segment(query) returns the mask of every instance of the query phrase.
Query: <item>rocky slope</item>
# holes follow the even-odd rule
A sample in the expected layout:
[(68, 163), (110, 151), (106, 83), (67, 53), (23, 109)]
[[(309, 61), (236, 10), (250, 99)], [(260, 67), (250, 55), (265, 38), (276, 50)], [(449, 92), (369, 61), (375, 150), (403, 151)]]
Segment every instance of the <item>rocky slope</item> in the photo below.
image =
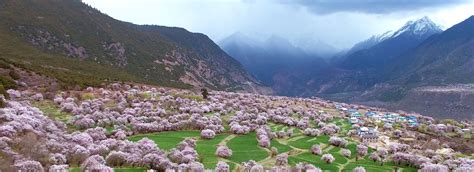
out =
[[(240, 64), (225, 53), (205, 35), (197, 33), (192, 33), (181, 28), (176, 28), (156, 26), (141, 26), (116, 20), (87, 5), (75, 0), (60, 1), (56, 0), (34, 0), (21, 1), (7, 0), (0, 2), (0, 30), (5, 46), (1, 46), (3, 59), (14, 62), (47, 74), (61, 75), (53, 72), (47, 72), (45, 66), (52, 68), (63, 68), (83, 75), (94, 76), (101, 80), (105, 79), (122, 80), (132, 80), (177, 87), (205, 87), (223, 90), (241, 90), (249, 83), (255, 83), (254, 79), (244, 70)], [(117, 71), (117, 76), (106, 74), (102, 71)], [(41, 54), (48, 57), (35, 58), (39, 52), (36, 50), (41, 50)], [(75, 64), (84, 66), (79, 70), (73, 69)], [(9, 46), (9, 41), (21, 46)], [(53, 62), (60, 60), (65, 62), (57, 65)], [(23, 51), (28, 47), (29, 51)], [(92, 65), (96, 67), (87, 67)]]

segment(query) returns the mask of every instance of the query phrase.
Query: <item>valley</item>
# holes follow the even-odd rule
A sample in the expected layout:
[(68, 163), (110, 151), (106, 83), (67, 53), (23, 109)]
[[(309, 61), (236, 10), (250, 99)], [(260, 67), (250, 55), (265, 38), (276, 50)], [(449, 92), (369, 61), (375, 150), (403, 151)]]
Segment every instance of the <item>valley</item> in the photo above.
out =
[[(133, 84), (121, 84), (115, 83), (102, 88), (89, 88), (76, 91), (60, 92), (52, 100), (44, 99), (41, 93), (26, 89), (22, 91), (7, 90), (10, 98), (5, 103), (0, 131), (5, 146), (1, 154), (16, 158), (30, 157), (34, 154), (16, 149), (8, 149), (9, 146), (21, 147), (25, 146), (21, 139), (28, 136), (37, 140), (29, 146), (42, 150), (34, 155), (39, 159), (18, 163), (13, 159), (4, 157), (2, 161), (8, 163), (0, 166), (2, 170), (10, 171), (9, 167), (45, 169), (94, 170), (112, 168), (116, 171), (143, 171), (147, 169), (188, 169), (194, 171), (208, 169), (238, 171), (243, 171), (263, 169), (282, 170), (293, 168), (303, 170), (344, 171), (362, 168), (368, 171), (415, 171), (421, 168), (428, 168), (434, 157), (441, 158), (435, 161), (448, 165), (448, 157), (454, 155), (462, 162), (458, 167), (449, 163), (449, 168), (465, 167), (463, 163), (472, 163), (472, 159), (468, 159), (472, 153), (472, 135), (470, 129), (472, 124), (453, 121), (440, 121), (416, 114), (400, 114), (376, 108), (327, 101), (320, 99), (294, 98), (213, 91), (206, 100), (192, 91)], [(224, 155), (218, 154), (221, 147), (231, 152)], [(428, 138), (432, 136), (439, 137), (438, 144)], [(364, 140), (368, 135), (375, 136), (375, 140)], [(415, 155), (414, 159), (400, 160), (398, 156), (407, 158)], [(50, 144), (55, 147), (41, 147), (45, 143)], [(48, 158), (57, 160), (43, 161), (41, 157)], [(55, 141), (62, 141), (60, 145), (51, 143)], [(23, 127), (13, 127), (18, 123)], [(158, 159), (150, 161), (151, 156)], [(96, 157), (103, 160), (91, 160)], [(21, 118), (31, 118), (22, 121)]]
[[(234, 35), (227, 38), (220, 44), (225, 51), (242, 63), (246, 69), (274, 91), (278, 95), (306, 97), (317, 96), (338, 101), (357, 103), (397, 110), (402, 110), (421, 113), (439, 118), (472, 119), (472, 113), (468, 109), (474, 105), (469, 101), (455, 100), (456, 104), (433, 92), (427, 92), (419, 93), (418, 90), (428, 87), (447, 87), (472, 83), (472, 77), (469, 66), (473, 62), (472, 43), (472, 32), (467, 31), (474, 29), (472, 16), (464, 21), (444, 31), (427, 16), (414, 21), (409, 21), (402, 27), (395, 31), (390, 31), (370, 38), (355, 45), (345, 52), (324, 58), (313, 56), (283, 39), (275, 40), (281, 44), (279, 48), (274, 48), (256, 44), (252, 39)], [(422, 102), (434, 99), (441, 108), (431, 108), (435, 105), (427, 105)], [(278, 50), (285, 50), (276, 56), (265, 52), (278, 52)], [(415, 95), (423, 94), (423, 96), (417, 96), (417, 103), (411, 102)], [(271, 62), (265, 63), (269, 57), (280, 57), (272, 58)], [(300, 52), (299, 54), (286, 52)], [(289, 60), (296, 64), (288, 63)], [(452, 95), (460, 96), (465, 94)]]
[[(12, 0), (0, 0), (0, 172), (188, 172), (268, 172), (470, 172), (474, 171), (474, 20), (471, 2), (429, 1), (392, 2), (388, 1), (367, 2), (307, 1), (168, 1)], [(437, 23), (449, 24), (444, 28)]]

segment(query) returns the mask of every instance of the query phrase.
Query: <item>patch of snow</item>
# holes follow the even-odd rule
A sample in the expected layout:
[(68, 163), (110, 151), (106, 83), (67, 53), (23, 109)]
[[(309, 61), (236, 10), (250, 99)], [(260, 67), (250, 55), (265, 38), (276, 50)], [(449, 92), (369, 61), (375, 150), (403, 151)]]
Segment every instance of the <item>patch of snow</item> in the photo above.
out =
[(404, 26), (394, 33), (391, 37), (396, 37), (401, 35), (405, 33), (412, 33), (416, 35), (421, 35), (425, 34), (429, 32), (439, 32), (443, 31), (440, 28), (440, 27), (427, 17), (426, 16), (422, 18), (415, 21), (411, 21), (407, 22)]

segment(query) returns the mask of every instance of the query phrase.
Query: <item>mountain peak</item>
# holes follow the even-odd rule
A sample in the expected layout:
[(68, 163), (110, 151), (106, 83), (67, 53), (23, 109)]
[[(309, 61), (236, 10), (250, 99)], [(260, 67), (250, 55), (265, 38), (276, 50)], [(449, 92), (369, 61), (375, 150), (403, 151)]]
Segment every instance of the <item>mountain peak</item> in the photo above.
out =
[(266, 46), (275, 47), (281, 47), (279, 48), (288, 47), (295, 47), (290, 41), (278, 35), (271, 35), (265, 42)]
[(435, 23), (427, 16), (425, 16), (421, 18), (415, 21), (415, 22), (430, 23)]
[(260, 41), (252, 38), (246, 34), (239, 31), (236, 32), (221, 40), (218, 44), (223, 47), (230, 46), (233, 44), (240, 46), (246, 46), (259, 47), (261, 43)]
[(471, 16), (462, 22), (460, 23), (470, 23), (471, 25), (474, 24), (474, 15)]
[(392, 37), (396, 37), (401, 35), (404, 34), (421, 35), (437, 33), (442, 32), (441, 27), (436, 24), (429, 18), (429, 17), (425, 16), (424, 17), (414, 21), (409, 21), (401, 28), (397, 31), (396, 31)]
[(236, 39), (247, 39), (248, 37), (247, 35), (239, 31), (235, 32), (232, 34), (228, 36), (228, 37)]
[(474, 15), (473, 15), (471, 16), (466, 20), (474, 20)]

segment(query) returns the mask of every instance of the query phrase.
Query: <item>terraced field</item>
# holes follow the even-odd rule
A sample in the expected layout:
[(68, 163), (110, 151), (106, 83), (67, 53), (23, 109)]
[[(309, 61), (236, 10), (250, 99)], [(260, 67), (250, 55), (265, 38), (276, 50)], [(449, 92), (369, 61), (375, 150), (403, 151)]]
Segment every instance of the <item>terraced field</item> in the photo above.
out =
[(231, 149), (233, 150), (233, 155), (228, 159), (231, 161), (237, 163), (246, 162), (244, 161), (252, 160), (259, 161), (265, 159), (269, 154), (266, 150), (258, 146), (258, 143), (256, 139), (256, 134), (253, 132), (246, 135), (241, 135), (237, 136), (228, 142), (227, 141), (227, 146)]
[[(385, 162), (383, 167), (380, 162), (375, 162), (371, 160), (367, 156), (356, 161), (356, 148), (357, 142), (350, 140), (347, 149), (351, 150), (352, 156), (349, 158), (342, 156), (340, 152), (341, 148), (332, 146), (328, 144), (329, 136), (324, 135), (317, 137), (311, 137), (303, 135), (303, 132), (299, 129), (278, 124), (270, 123), (269, 125), (272, 131), (293, 130), (294, 134), (290, 137), (280, 138), (276, 138), (271, 141), (271, 146), (277, 148), (279, 153), (289, 153), (289, 164), (294, 165), (300, 162), (305, 162), (310, 163), (326, 171), (350, 171), (356, 167), (363, 166), (368, 172), (391, 171), (397, 168), (403, 171), (418, 171), (414, 168), (405, 166), (399, 166), (390, 162)], [(169, 150), (175, 147), (180, 142), (186, 138), (193, 137), (198, 140), (196, 149), (200, 156), (200, 160), (206, 168), (213, 169), (219, 160), (225, 161), (235, 170), (238, 164), (250, 160), (254, 160), (266, 167), (272, 167), (275, 162), (275, 157), (271, 157), (271, 153), (270, 149), (259, 147), (254, 131), (245, 135), (235, 135), (230, 133), (227, 128), (225, 132), (214, 137), (216, 138), (209, 140), (199, 138), (200, 131), (178, 131), (149, 134), (137, 135), (127, 138), (132, 141), (137, 141), (145, 137), (154, 140), (162, 150)], [(336, 160), (332, 163), (328, 164), (321, 160), (321, 156), (311, 154), (309, 150), (313, 144), (319, 144), (323, 150), (323, 154), (328, 153), (332, 154)], [(226, 145), (233, 151), (233, 155), (227, 159), (220, 158), (214, 155), (218, 145)], [(342, 119), (336, 119), (331, 122), (339, 126), (344, 131), (350, 130), (350, 124), (346, 121)], [(118, 170), (128, 171), (132, 169), (120, 169)], [(368, 153), (374, 151), (369, 148)]]

